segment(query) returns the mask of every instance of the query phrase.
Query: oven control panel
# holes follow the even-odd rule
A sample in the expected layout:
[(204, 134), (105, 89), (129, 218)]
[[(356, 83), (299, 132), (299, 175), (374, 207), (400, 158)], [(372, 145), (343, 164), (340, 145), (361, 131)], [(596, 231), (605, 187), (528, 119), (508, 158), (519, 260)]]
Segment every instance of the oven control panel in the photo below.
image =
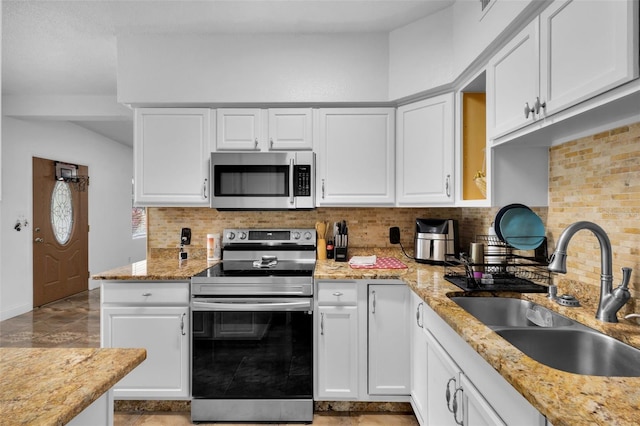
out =
[(291, 229), (224, 229), (223, 245), (243, 243), (250, 244), (261, 244), (278, 245), (283, 244), (288, 245), (292, 244), (299, 245), (316, 245), (316, 230), (307, 228), (295, 228)]

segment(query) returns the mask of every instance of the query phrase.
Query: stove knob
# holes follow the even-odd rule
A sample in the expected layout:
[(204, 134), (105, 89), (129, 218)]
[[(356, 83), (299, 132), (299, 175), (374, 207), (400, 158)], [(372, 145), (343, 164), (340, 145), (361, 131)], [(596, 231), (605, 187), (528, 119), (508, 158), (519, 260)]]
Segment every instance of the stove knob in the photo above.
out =
[(300, 239), (301, 235), (299, 231), (298, 233), (297, 231), (293, 233), (293, 238), (296, 240)]
[(228, 232), (227, 235), (227, 239), (229, 240), (233, 240), (235, 237), (235, 233), (231, 232)]
[(247, 233), (245, 232), (240, 232), (239, 236), (240, 240), (243, 240), (247, 238)]
[(312, 236), (311, 232), (307, 232), (309, 231), (305, 232), (304, 237), (306, 240), (310, 240), (312, 237)]

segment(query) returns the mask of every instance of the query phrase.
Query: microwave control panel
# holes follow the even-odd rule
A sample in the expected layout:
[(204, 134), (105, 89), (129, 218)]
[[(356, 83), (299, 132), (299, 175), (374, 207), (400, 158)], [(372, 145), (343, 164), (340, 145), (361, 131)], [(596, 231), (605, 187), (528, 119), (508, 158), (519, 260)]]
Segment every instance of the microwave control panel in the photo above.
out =
[(311, 165), (294, 165), (294, 196), (311, 196), (311, 172), (312, 168)]

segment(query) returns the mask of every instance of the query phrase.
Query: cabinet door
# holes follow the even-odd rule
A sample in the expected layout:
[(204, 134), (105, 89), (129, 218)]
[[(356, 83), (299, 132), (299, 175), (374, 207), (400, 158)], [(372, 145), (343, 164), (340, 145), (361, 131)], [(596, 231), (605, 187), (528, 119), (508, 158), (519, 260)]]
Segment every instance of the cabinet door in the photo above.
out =
[(317, 364), (316, 362), (318, 388), (317, 397), (321, 399), (333, 398), (346, 399), (353, 399), (358, 397), (358, 333), (357, 306), (322, 306), (316, 311), (319, 317), (317, 335)]
[(239, 109), (232, 108), (228, 109), (223, 108), (217, 110), (216, 150), (222, 150), (253, 151), (260, 150), (260, 146), (264, 143), (262, 126), (261, 113), (260, 109), (239, 108)]
[(446, 426), (448, 425), (455, 426), (458, 421), (462, 421), (463, 417), (462, 405), (458, 399), (460, 393), (459, 368), (430, 332), (425, 329), (425, 336), (427, 343), (427, 388), (428, 396), (426, 412), (427, 412), (427, 424), (432, 425)]
[(210, 149), (210, 113), (209, 109), (169, 108), (145, 108), (136, 110), (135, 117), (134, 164), (135, 204), (141, 206), (208, 206), (208, 160)]
[(320, 111), (319, 165), (317, 183), (317, 205), (324, 206), (393, 205), (395, 200), (394, 149), (395, 116), (392, 108), (355, 108), (351, 109), (326, 109)]
[(460, 374), (460, 386), (462, 391), (458, 393), (457, 397), (462, 399), (461, 403), (464, 416), (463, 425), (484, 426), (495, 426), (506, 425), (490, 404), (489, 404), (478, 390), (464, 374)]
[(268, 113), (269, 117), (268, 125), (269, 131), (269, 150), (310, 150), (313, 148), (312, 133), (312, 116), (311, 109), (269, 109)]
[(407, 313), (409, 306), (409, 289), (403, 285), (394, 285), (376, 284), (369, 285), (368, 294), (369, 309), (368, 313), (369, 343), (369, 371), (368, 390), (370, 395), (410, 395), (409, 346), (409, 330), (407, 326)]
[(454, 150), (453, 127), (453, 94), (447, 94), (398, 108), (396, 168), (397, 204), (403, 206), (419, 206), (444, 203), (453, 203), (453, 166)]
[(524, 111), (525, 105), (533, 106), (539, 93), (539, 27), (537, 18), (516, 36), (500, 51), (490, 60), (487, 66), (487, 133), (491, 139), (522, 127), (536, 118), (535, 114), (529, 113), (527, 117)]
[(426, 424), (427, 406), (427, 341), (424, 332), (424, 303), (419, 296), (411, 291), (411, 308), (409, 312), (409, 324), (411, 331), (410, 341), (411, 373), (411, 403), (416, 417), (421, 425)]
[(148, 351), (146, 360), (114, 386), (114, 397), (125, 399), (170, 398), (189, 398), (189, 316), (187, 307), (116, 307), (102, 306), (101, 335), (102, 347), (124, 348), (131, 347), (138, 348), (143, 347)]
[(546, 104), (546, 113), (551, 114), (631, 80), (634, 76), (634, 59), (638, 54), (638, 50), (634, 46), (634, 19), (639, 15), (632, 1), (604, 1), (562, 0), (555, 1), (540, 15), (541, 49), (541, 98)]

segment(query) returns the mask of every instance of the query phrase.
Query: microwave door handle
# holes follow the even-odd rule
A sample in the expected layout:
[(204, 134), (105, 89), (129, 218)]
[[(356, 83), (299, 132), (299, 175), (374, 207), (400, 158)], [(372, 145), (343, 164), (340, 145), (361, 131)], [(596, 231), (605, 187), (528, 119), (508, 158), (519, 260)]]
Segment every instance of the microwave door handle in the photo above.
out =
[(290, 195), (289, 200), (289, 204), (293, 206), (294, 204), (294, 160), (292, 157), (289, 161), (289, 179), (290, 177), (289, 187)]

